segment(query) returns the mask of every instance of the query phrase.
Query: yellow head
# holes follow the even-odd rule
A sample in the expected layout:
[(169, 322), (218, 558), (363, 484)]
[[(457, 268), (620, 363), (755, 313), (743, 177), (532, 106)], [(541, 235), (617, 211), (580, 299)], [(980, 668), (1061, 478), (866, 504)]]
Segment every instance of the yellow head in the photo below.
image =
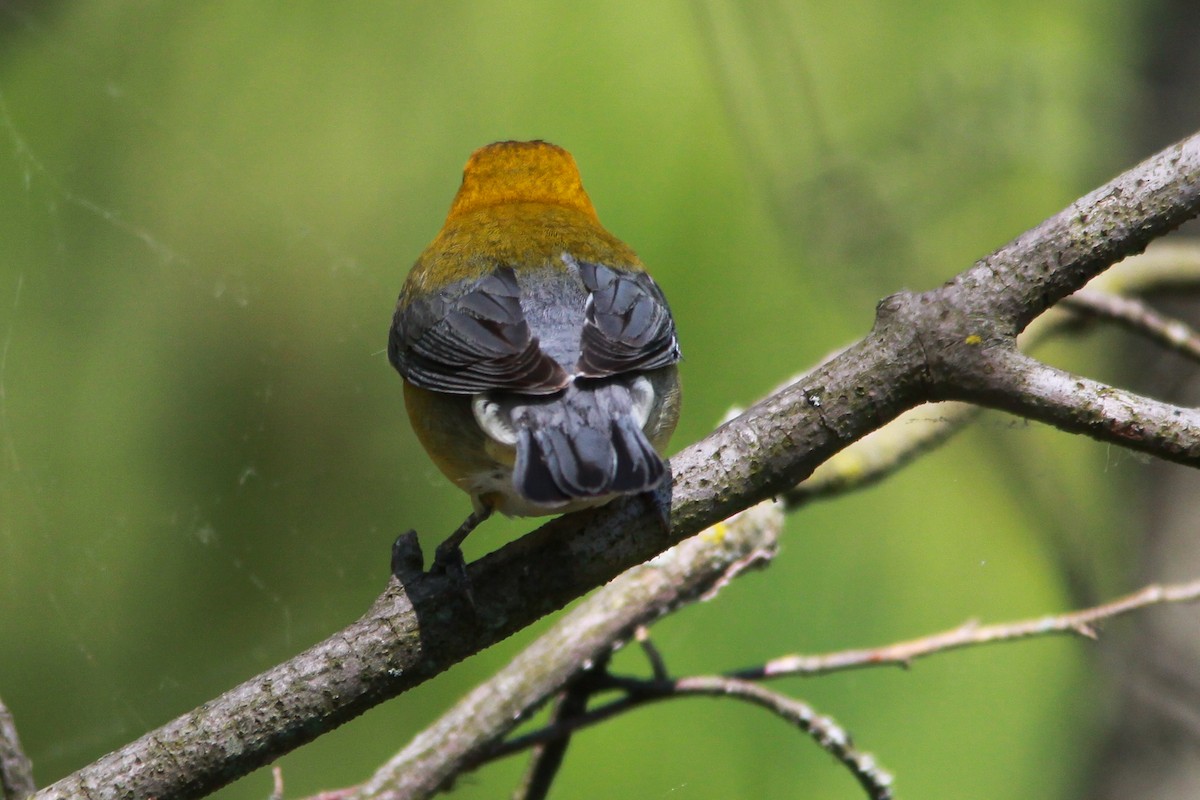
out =
[(466, 163), (462, 183), (449, 212), (448, 221), (480, 209), (512, 203), (536, 203), (561, 206), (581, 212), (595, 220), (596, 213), (585, 190), (575, 161), (569, 152), (555, 145), (542, 141), (507, 141), (490, 144), (475, 151)]

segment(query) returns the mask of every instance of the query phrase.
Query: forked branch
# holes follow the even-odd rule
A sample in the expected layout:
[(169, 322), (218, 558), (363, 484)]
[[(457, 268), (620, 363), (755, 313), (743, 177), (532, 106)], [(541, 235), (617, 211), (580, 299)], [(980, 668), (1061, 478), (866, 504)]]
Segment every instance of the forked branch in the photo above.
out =
[[(445, 578), (425, 575), (390, 584), (363, 618), (306, 651), (34, 795), (41, 798), (199, 797), (401, 693), (722, 519), (793, 487), (832, 455), (911, 408), (931, 400), (958, 399), (1013, 410), (1089, 436), (1189, 465), (1200, 466), (1200, 414), (1088, 383), (1084, 389), (1095, 401), (1074, 413), (1064, 392), (1066, 378), (1022, 362), (1014, 338), (1032, 320), (1120, 258), (1137, 252), (1200, 211), (1200, 135), (1194, 135), (1154, 156), (993, 253), (939, 289), (921, 294), (901, 293), (881, 302), (873, 332), (789, 387), (752, 408), (672, 459), (673, 480), (657, 500), (670, 506), (670, 525), (665, 528), (640, 498), (559, 518), (470, 566), (475, 608)], [(1000, 383), (987, 373), (997, 365), (1013, 378)], [(1034, 382), (1032, 400), (1020, 400), (1024, 380)]]

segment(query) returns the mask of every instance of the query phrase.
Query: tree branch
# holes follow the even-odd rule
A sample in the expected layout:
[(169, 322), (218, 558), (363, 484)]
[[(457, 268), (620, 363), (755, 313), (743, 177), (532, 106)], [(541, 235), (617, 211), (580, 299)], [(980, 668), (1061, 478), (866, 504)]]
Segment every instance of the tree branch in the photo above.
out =
[(907, 667), (916, 659), (961, 648), (1056, 634), (1074, 634), (1096, 639), (1095, 625), (1153, 605), (1200, 602), (1200, 579), (1186, 583), (1162, 585), (1153, 584), (1127, 596), (1091, 608), (1033, 619), (982, 626), (973, 619), (956, 628), (906, 641), (873, 648), (841, 651), (819, 655), (788, 655), (773, 659), (762, 666), (736, 671), (732, 676), (747, 680), (793, 676), (811, 676), (856, 668), (892, 665)]
[[(1121, 261), (1030, 324), (1020, 337), (1023, 352), (1034, 349), (1052, 334), (1075, 322), (1080, 311), (1118, 322), (1170, 348), (1200, 359), (1200, 335), (1178, 321), (1161, 318), (1140, 301), (1117, 293), (1142, 294), (1167, 290), (1195, 291), (1200, 288), (1200, 242), (1155, 243), (1148, 251)], [(833, 497), (874, 484), (941, 444), (977, 418), (982, 409), (975, 405), (952, 401), (922, 405), (906, 412), (879, 429), (859, 439), (820, 465), (811, 476), (784, 494), (787, 510), (791, 512), (811, 501)]]
[(590, 711), (550, 725), (526, 735), (497, 745), (481, 755), (480, 763), (491, 761), (570, 736), (574, 732), (654, 702), (700, 696), (736, 698), (766, 708), (810, 735), (819, 746), (843, 764), (874, 800), (890, 800), (893, 777), (880, 766), (873, 756), (854, 747), (850, 735), (830, 717), (818, 713), (807, 703), (767, 689), (748, 680), (728, 675), (702, 675), (673, 679), (613, 679), (613, 687), (626, 690), (625, 696)]
[(1136, 592), (1101, 605), (1071, 612), (985, 626), (971, 620), (955, 628), (906, 641), (870, 648), (839, 651), (817, 655), (792, 654), (775, 658), (762, 665), (734, 671), (721, 676), (701, 676), (671, 680), (657, 677), (652, 680), (613, 678), (611, 687), (626, 690), (626, 696), (560, 722), (553, 722), (542, 728), (494, 746), (481, 756), (480, 762), (494, 760), (557, 739), (639, 707), (646, 702), (675, 696), (677, 687), (726, 679), (748, 682), (784, 677), (801, 676), (808, 677), (852, 669), (894, 665), (908, 668), (915, 659), (963, 648), (1059, 634), (1074, 634), (1095, 640), (1097, 624), (1156, 605), (1200, 602), (1200, 579), (1186, 583), (1147, 586)]
[(729, 697), (743, 700), (768, 710), (811, 736), (828, 752), (847, 767), (872, 800), (891, 800), (893, 776), (880, 767), (872, 755), (856, 750), (850, 736), (831, 718), (819, 713), (806, 703), (773, 691), (751, 682), (725, 676), (696, 676), (678, 679), (663, 686), (661, 696), (646, 695), (646, 701), (694, 696)]
[(819, 466), (810, 477), (783, 494), (788, 512), (793, 511), (812, 501), (842, 494), (874, 484), (926, 453), (938, 447), (978, 416), (980, 408), (956, 401), (923, 405), (906, 412), (886, 425), (850, 445)]
[[(958, 403), (940, 403), (920, 407), (906, 413), (835, 455), (787, 495), (787, 512), (810, 500), (839, 495), (882, 479), (934, 447), (979, 415), (979, 407)], [(1145, 606), (1150, 601), (1179, 602), (1191, 599), (1187, 587), (1166, 587), (1161, 590), (1150, 588), (1124, 599), (1097, 608), (1047, 619), (985, 627), (972, 622), (948, 632), (884, 647), (814, 656), (784, 656), (762, 667), (736, 672), (726, 676), (754, 680), (786, 674), (805, 674), (887, 663), (905, 663), (916, 657), (957, 647), (1069, 630), (1087, 633), (1092, 622)], [(573, 661), (583, 671), (582, 678), (570, 681), (558, 700), (563, 705), (544, 728), (487, 750), (489, 737), (480, 737), (474, 744), (488, 761), (530, 746), (536, 754), (516, 799), (543, 796), (573, 732), (638, 706), (645, 681), (626, 681), (634, 695), (586, 712), (586, 702), (602, 675)], [(1150, 291), (1169, 281), (1172, 286), (1200, 287), (1200, 270), (1190, 270), (1186, 248), (1171, 247), (1171, 261), (1141, 255), (1125, 261), (1117, 271), (1100, 276), (1109, 285), (1123, 284), (1136, 291)], [(642, 625), (633, 634), (652, 665), (654, 684), (663, 685), (670, 680), (663, 660)], [(1030, 347), (1073, 320), (1073, 314), (1058, 314), (1040, 317), (1024, 340)], [(477, 710), (454, 708), (436, 726), (445, 732), (470, 725)], [(394, 776), (421, 767), (420, 762), (400, 760), (389, 767)], [(546, 659), (572, 658), (570, 650), (562, 657), (551, 647), (535, 662), (545, 669)], [(1153, 281), (1146, 280), (1142, 266), (1153, 259)], [(579, 624), (569, 616), (560, 623), (567, 632)], [(487, 682), (498, 687), (508, 684), (503, 674)], [(622, 603), (600, 600), (601, 605), (621, 609)], [(708, 537), (709, 547), (717, 547), (718, 538)], [(475, 759), (467, 754), (461, 762), (474, 763)], [(623, 578), (600, 591), (605, 594)], [(504, 718), (504, 729), (511, 727)]]
[[(659, 493), (658, 502), (671, 508), (669, 529), (636, 497), (557, 519), (471, 565), (469, 573), (477, 608), (472, 608), (445, 577), (426, 575), (390, 584), (365, 617), (306, 651), (36, 794), (40, 798), (198, 797), (345, 722), (370, 707), (407, 690), (719, 520), (792, 487), (838, 450), (919, 403), (937, 399), (987, 400), (998, 396), (976, 373), (992, 354), (1011, 349), (1016, 333), (1050, 305), (1075, 290), (1110, 263), (1138, 251), (1200, 210), (1200, 138), (1199, 134), (1168, 148), (997, 251), (940, 289), (922, 294), (900, 293), (880, 303), (874, 331), (799, 382), (759, 404), (672, 459), (673, 482)], [(1129, 408), (1100, 402), (1092, 413), (1116, 412), (1119, 418), (1076, 425), (1063, 414), (1044, 411), (1047, 421), (1064, 421), (1066, 428), (1194, 465), (1200, 462), (1195, 423), (1170, 436), (1156, 429), (1129, 440)], [(1033, 412), (1056, 405), (1037, 403)]]
[(35, 791), (36, 787), (33, 777), (31, 763), (21, 746), (12, 714), (0, 699), (0, 797), (4, 800), (20, 800)]
[(1113, 263), (1143, 250), (1149, 242), (1194, 217), (1200, 200), (1200, 165), (1196, 134), (1170, 147), (1079, 200), (962, 273), (945, 288), (953, 293), (967, 292), (960, 305), (966, 312), (1014, 325), (1012, 333), (1022, 330), (1027, 324), (1064, 297), (1083, 287), (1088, 281)]
[(996, 348), (986, 360), (986, 366), (972, 366), (972, 382), (964, 385), (958, 393), (979, 403), (1047, 423), (1066, 431), (1080, 434), (1193, 467), (1200, 465), (1200, 410), (1180, 407), (1148, 398), (1052, 367), (1013, 350)]
[(1143, 302), (1136, 299), (1085, 288), (1068, 297), (1064, 302), (1070, 309), (1092, 316), (1113, 321), (1126, 328), (1193, 360), (1200, 361), (1200, 332), (1180, 320), (1165, 317)]
[[(522, 780), (511, 800), (544, 800), (564, 760), (566, 751), (572, 737), (569, 733), (561, 737), (542, 743), (531, 748), (533, 756)], [(594, 670), (585, 669), (570, 680), (559, 696), (550, 717), (550, 724), (564, 724), (584, 713), (591, 695), (589, 685)], [(596, 668), (603, 669), (602, 663)]]
[(467, 695), (372, 776), (354, 796), (354, 800), (414, 800), (431, 796), (451, 778), (472, 767), (486, 746), (507, 734), (579, 672), (603, 659), (616, 642), (629, 638), (637, 627), (688, 603), (709, 597), (746, 568), (764, 564), (773, 556), (784, 516), (777, 504), (767, 502), (682, 543), (649, 562), (629, 570), (576, 607), (498, 673)]

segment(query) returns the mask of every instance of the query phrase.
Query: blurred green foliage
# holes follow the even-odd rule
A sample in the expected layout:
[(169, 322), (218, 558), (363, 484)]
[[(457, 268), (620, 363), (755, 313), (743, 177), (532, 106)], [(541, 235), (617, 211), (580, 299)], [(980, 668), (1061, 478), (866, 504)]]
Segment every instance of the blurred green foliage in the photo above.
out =
[[(685, 414), (675, 445), (700, 439), (732, 405), (744, 404), (869, 328), (875, 301), (896, 289), (934, 286), (1140, 157), (1123, 146), (1122, 114), (1137, 94), (1138, 19), (1129, 1), (1061, 2), (555, 3), (0, 3), (0, 693), (14, 711), (41, 783), (53, 780), (300, 650), (357, 617), (385, 583), (390, 539), (412, 526), (434, 541), (460, 521), (469, 503), (434, 470), (411, 436), (383, 349), (394, 298), (410, 263), (439, 227), (469, 152), (494, 139), (545, 138), (572, 150), (605, 225), (636, 248), (670, 296), (684, 343)], [(657, 627), (659, 645), (678, 673), (721, 671), (781, 654), (884, 643), (980, 617), (996, 620), (1057, 610), (1121, 587), (1128, 483), (1141, 462), (1087, 442), (996, 416), (878, 488), (796, 514), (777, 564)], [(1050, 641), (946, 655), (904, 672), (863, 672), (787, 685), (842, 722), (895, 773), (908, 797), (1068, 798), (1087, 767), (1089, 732), (1104, 709), (1104, 689), (1087, 645)], [(578, 737), (555, 797), (858, 797), (858, 788), (826, 755), (759, 711), (709, 700), (660, 705)], [(289, 797), (356, 782), (532, 637), (532, 629), (282, 760)], [(522, 767), (516, 759), (461, 780), (456, 797), (503, 797)], [(536, 523), (491, 524), (470, 542), (475, 556)], [(265, 797), (271, 780), (261, 771), (218, 794), (228, 799)], [(639, 671), (636, 654), (622, 652), (617, 664)]]

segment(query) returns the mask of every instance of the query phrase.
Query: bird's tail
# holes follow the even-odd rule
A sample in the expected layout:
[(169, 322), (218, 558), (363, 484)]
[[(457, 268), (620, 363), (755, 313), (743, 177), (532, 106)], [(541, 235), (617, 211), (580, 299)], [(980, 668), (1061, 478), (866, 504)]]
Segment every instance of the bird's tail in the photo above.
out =
[(562, 392), (546, 398), (523, 397), (521, 402), (513, 405), (509, 416), (516, 439), (516, 458), (512, 480), (518, 493), (534, 504), (552, 507), (578, 500), (616, 494), (645, 492), (656, 487), (666, 474), (665, 464), (642, 430), (654, 399), (645, 377), (632, 380), (576, 380)]

